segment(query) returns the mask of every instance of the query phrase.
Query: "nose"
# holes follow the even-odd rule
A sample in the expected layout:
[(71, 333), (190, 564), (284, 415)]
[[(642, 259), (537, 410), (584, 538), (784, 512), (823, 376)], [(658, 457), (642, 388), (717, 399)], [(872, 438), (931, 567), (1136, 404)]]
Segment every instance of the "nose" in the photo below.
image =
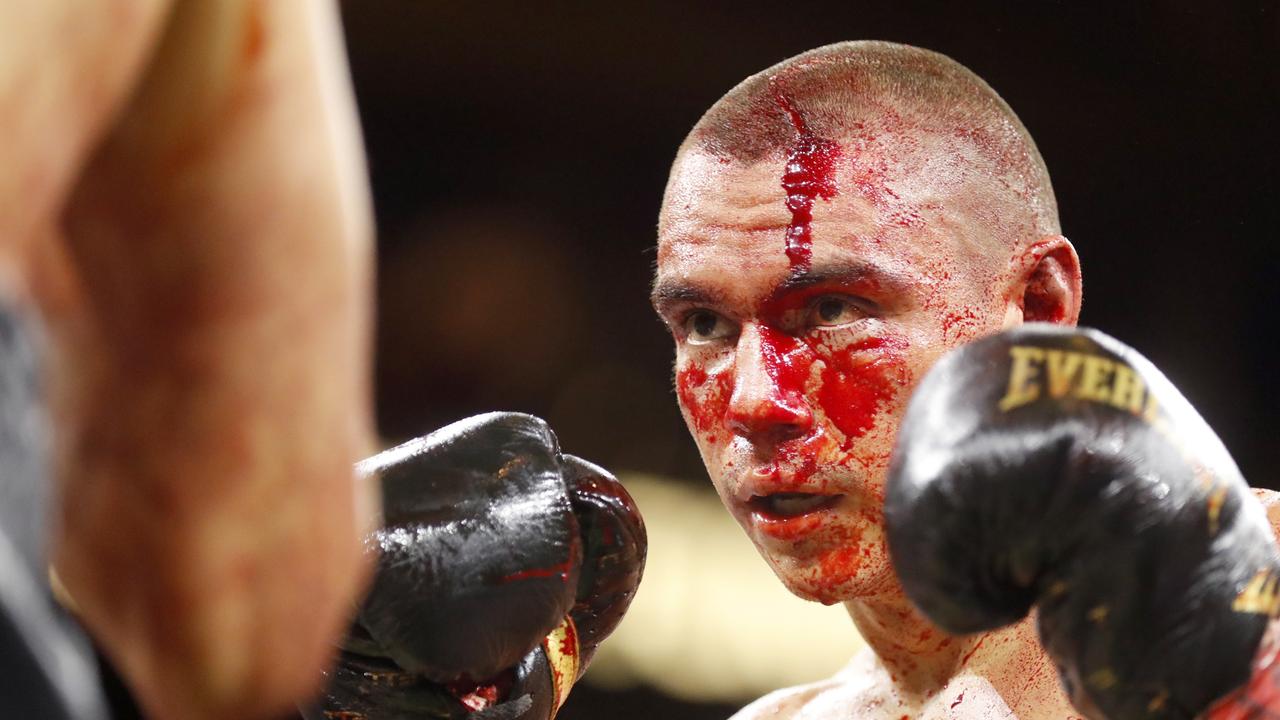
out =
[(756, 444), (774, 445), (806, 434), (812, 427), (813, 415), (804, 395), (804, 383), (807, 378), (807, 365), (800, 366), (800, 350), (798, 341), (771, 329), (752, 323), (743, 326), (736, 348), (733, 387), (727, 414), (729, 429)]

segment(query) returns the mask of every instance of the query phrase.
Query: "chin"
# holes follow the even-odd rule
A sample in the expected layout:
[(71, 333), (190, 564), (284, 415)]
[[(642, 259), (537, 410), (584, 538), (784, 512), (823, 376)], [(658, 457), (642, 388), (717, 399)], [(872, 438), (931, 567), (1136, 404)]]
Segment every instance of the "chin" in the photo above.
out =
[(790, 592), (805, 600), (829, 605), (881, 594), (893, 585), (892, 572), (884, 554), (851, 556), (855, 548), (838, 548), (812, 560), (800, 562), (793, 558), (769, 559), (769, 563), (777, 576)]
[(804, 583), (790, 582), (783, 580), (784, 584), (791, 593), (804, 600), (829, 606), (854, 598), (844, 586), (833, 587), (817, 587), (811, 584)]

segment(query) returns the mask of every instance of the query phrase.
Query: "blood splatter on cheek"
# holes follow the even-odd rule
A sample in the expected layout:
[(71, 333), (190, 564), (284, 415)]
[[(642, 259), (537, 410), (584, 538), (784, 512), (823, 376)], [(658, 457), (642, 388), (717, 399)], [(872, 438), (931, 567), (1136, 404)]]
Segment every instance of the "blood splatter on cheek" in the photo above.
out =
[[(830, 445), (831, 428), (843, 436), (839, 447), (848, 454), (858, 440), (868, 433), (911, 379), (904, 358), (908, 345), (905, 339), (891, 336), (866, 337), (832, 348), (825, 339), (811, 336), (795, 337), (766, 324), (759, 327), (758, 358), (739, 357), (735, 362), (759, 362), (764, 370), (762, 386), (748, 389), (759, 398), (740, 407), (730, 407), (738, 377), (733, 363), (724, 363), (711, 372), (703, 362), (691, 361), (682, 365), (676, 375), (676, 393), (695, 433), (708, 442), (715, 442), (719, 432), (734, 433), (733, 426), (763, 429), (786, 425), (801, 429), (796, 440), (775, 446), (773, 462), (787, 466), (795, 480), (802, 483), (820, 470), (821, 451)], [(845, 458), (868, 464), (873, 458)]]
[[(692, 422), (694, 430), (700, 435), (719, 430), (723, 425), (732, 391), (732, 379), (728, 371), (721, 371), (709, 374), (701, 364), (694, 362), (687, 364), (678, 371), (676, 377), (677, 395), (681, 405), (685, 408)], [(714, 442), (714, 437), (710, 437), (710, 441)]]
[(944, 340), (957, 341), (962, 338), (971, 337), (977, 333), (984, 319), (975, 308), (962, 306), (957, 309), (951, 310), (943, 314), (942, 321), (942, 331)]
[(909, 382), (909, 375), (903, 357), (908, 344), (902, 338), (880, 337), (869, 337), (831, 353), (821, 375), (822, 382), (818, 392), (818, 401), (826, 417), (845, 436), (844, 449), (848, 450), (854, 440), (863, 436), (874, 426), (877, 417)]

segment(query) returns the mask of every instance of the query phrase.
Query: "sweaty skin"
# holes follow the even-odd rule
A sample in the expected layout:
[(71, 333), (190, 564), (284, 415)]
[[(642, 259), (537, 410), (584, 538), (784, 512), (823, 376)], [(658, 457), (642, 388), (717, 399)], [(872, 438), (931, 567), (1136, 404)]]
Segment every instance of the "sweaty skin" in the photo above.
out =
[(799, 596), (829, 604), (842, 601), (869, 648), (829, 681), (773, 693), (742, 710), (737, 718), (1079, 718), (1063, 694), (1030, 620), (1002, 631), (964, 638), (946, 636), (923, 620), (909, 605), (890, 569), (882, 528), (885, 473), (901, 413), (914, 384), (944, 351), (969, 340), (1030, 319), (1074, 324), (1079, 312), (1080, 268), (1069, 242), (1054, 234), (1015, 247), (1002, 238), (1021, 236), (1016, 214), (982, 212), (990, 191), (963, 173), (926, 172), (931, 135), (830, 139), (806, 137), (807, 128), (796, 122), (797, 144), (756, 163), (729, 159), (695, 147), (678, 157), (664, 201), (653, 302), (676, 340), (675, 386), (682, 411), (721, 499), (786, 586)]
[[(881, 206), (857, 185), (871, 182), (860, 169), (874, 164), (888, 146), (848, 152), (834, 170), (835, 193), (812, 204), (808, 261), (798, 267), (782, 238), (795, 223), (779, 171), (787, 158), (744, 165), (692, 151), (676, 163), (661, 228), (654, 302), (676, 340), (676, 384), (680, 405), (721, 498), (786, 586), (803, 598), (845, 605), (872, 649), (831, 681), (772, 694), (745, 709), (739, 717), (1001, 717), (993, 708), (1012, 707), (1019, 717), (1066, 717), (1071, 711), (1027, 626), (989, 636), (982, 642), (942, 636), (913, 612), (891, 574), (882, 529), (883, 482), (898, 420), (913, 384), (947, 347), (1022, 319), (1023, 290), (1037, 273), (1074, 268), (1074, 253), (1061, 237), (1045, 238), (1024, 255), (1007, 260), (945, 196), (911, 209), (920, 219), (900, 224), (902, 205)], [(883, 178), (882, 187), (910, 197), (906, 180)], [(1074, 298), (1063, 292), (1059, 311), (1075, 316)]]
[(55, 544), (55, 567), (85, 625), (111, 657), (153, 718), (277, 717), (314, 688), (365, 574), (359, 538), (371, 512), (351, 468), (371, 448), (368, 373), (372, 227), (363, 163), (334, 4), (309, 0), (198, 2), (53, 0), (0, 7), (0, 223), (0, 264), (6, 301), (38, 306), (46, 325), (47, 382), (55, 415), (62, 504)]

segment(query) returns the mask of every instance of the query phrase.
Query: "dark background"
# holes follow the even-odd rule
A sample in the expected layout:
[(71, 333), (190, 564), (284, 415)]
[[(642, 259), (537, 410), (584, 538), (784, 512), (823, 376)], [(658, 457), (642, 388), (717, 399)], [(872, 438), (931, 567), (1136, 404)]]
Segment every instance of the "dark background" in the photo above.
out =
[[(1082, 323), (1103, 329), (1141, 350), (1168, 374), (1216, 428), (1253, 484), (1276, 487), (1277, 368), (1273, 352), (1278, 302), (1276, 142), (1280, 16), (1276, 3), (859, 3), (776, 3), (772, 8), (733, 2), (582, 3), (444, 3), (419, 0), (352, 0), (343, 4), (356, 93), (367, 142), (379, 227), (378, 408), (383, 435), (395, 441), (478, 411), (509, 408), (548, 417), (568, 449), (617, 470), (648, 471), (701, 484), (705, 477), (669, 391), (670, 341), (646, 304), (656, 215), (670, 161), (684, 134), (711, 103), (745, 76), (806, 49), (839, 40), (869, 38), (911, 43), (946, 53), (981, 75), (1009, 102), (1035, 137), (1052, 173), (1064, 230), (1082, 256), (1086, 290)], [(561, 718), (719, 718), (730, 707), (679, 705), (643, 689), (610, 699), (588, 688), (575, 693)]]

